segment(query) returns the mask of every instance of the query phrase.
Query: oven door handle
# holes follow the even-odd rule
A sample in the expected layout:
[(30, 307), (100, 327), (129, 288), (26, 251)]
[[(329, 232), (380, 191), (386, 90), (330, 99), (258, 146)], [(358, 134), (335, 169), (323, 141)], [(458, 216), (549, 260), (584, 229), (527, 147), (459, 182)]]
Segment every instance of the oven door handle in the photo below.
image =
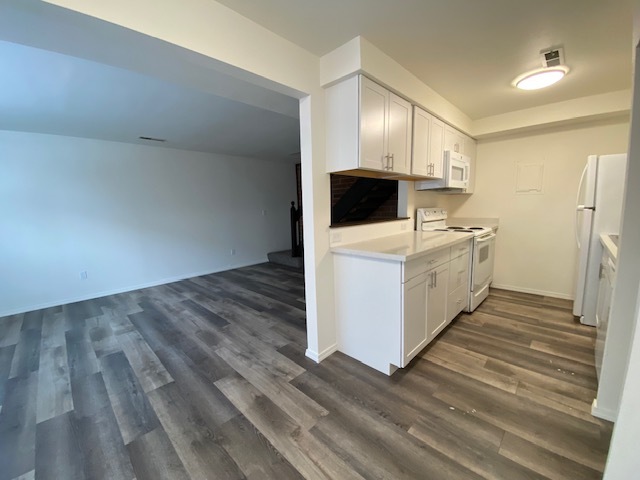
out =
[(477, 244), (488, 242), (488, 241), (492, 241), (496, 236), (495, 232), (486, 236), (478, 238), (476, 241)]

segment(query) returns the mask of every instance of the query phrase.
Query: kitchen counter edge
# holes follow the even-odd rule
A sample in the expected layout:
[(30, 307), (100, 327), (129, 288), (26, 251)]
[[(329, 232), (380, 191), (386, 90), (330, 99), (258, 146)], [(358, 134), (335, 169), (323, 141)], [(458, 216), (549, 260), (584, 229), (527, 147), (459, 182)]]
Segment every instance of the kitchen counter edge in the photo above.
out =
[(601, 234), (600, 239), (601, 243), (615, 262), (617, 262), (618, 248), (614, 241), (611, 239), (609, 234)]
[(335, 246), (330, 249), (332, 253), (337, 254), (350, 255), (370, 258), (406, 262), (438, 251), (472, 239), (474, 235), (470, 233), (448, 232), (424, 232), (412, 231), (355, 243)]

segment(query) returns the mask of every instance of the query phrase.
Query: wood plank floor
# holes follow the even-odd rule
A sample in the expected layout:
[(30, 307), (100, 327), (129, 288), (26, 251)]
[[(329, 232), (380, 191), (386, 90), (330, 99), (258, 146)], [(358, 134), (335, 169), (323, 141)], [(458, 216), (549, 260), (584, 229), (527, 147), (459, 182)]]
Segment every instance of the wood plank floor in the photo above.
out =
[(593, 355), (594, 329), (574, 323), (569, 302), (495, 290), (473, 315), (462, 314), (405, 369), (388, 378), (337, 352), (318, 366), (303, 356), (306, 345), (303, 274), (283, 267), (263, 264), (89, 301), (0, 318), (0, 480), (23, 479), (268, 479), (594, 479), (601, 478), (613, 426), (589, 415), (596, 384)]

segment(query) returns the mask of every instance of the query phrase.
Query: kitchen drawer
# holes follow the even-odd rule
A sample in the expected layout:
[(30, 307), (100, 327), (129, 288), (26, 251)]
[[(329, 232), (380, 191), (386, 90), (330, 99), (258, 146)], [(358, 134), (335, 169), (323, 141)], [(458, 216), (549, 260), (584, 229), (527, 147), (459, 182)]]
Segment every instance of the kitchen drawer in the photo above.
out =
[(469, 290), (467, 285), (462, 285), (449, 294), (448, 298), (447, 307), (447, 323), (451, 322), (468, 304), (468, 300)]
[(450, 261), (450, 248), (446, 248), (423, 257), (404, 263), (403, 283), (421, 274), (448, 262)]
[(470, 252), (470, 247), (471, 241), (468, 240), (463, 243), (458, 244), (451, 247), (451, 259), (454, 259), (460, 256)]
[(452, 292), (462, 286), (468, 289), (469, 287), (469, 254), (466, 253), (456, 258), (451, 258), (450, 267), (448, 291)]

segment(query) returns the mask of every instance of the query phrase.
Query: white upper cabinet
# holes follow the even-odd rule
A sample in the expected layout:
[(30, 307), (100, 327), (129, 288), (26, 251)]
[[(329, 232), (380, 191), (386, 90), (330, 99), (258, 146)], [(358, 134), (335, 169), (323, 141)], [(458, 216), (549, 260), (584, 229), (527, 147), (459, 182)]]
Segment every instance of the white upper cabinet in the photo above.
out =
[(388, 135), (387, 133), (390, 170), (397, 173), (410, 174), (411, 158), (412, 118), (412, 106), (408, 101), (390, 92), (389, 94)]
[(444, 131), (444, 123), (439, 120), (429, 113), (419, 107), (414, 106), (413, 127), (413, 144), (411, 174), (414, 176), (418, 176), (434, 178), (442, 178), (443, 172), (443, 153)]
[(430, 140), (433, 118), (430, 114), (418, 107), (414, 106), (413, 129), (412, 165), (411, 172), (413, 175), (429, 177), (431, 175), (430, 150), (431, 145)]
[(440, 179), (443, 178), (444, 172), (444, 142), (445, 124), (433, 116), (430, 140), (430, 160), (432, 171), (431, 177)]
[(445, 178), (444, 151), (449, 150), (471, 157), (470, 185), (463, 193), (472, 193), (475, 185), (475, 141), (421, 108), (413, 105), (408, 101), (362, 75), (357, 75), (326, 88), (326, 135), (327, 169), (328, 173), (339, 172), (349, 175), (403, 180), (440, 179)]
[(329, 172), (341, 172), (357, 170), (365, 170), (384, 173), (383, 177), (392, 178), (397, 175), (406, 175), (410, 174), (411, 157), (412, 107), (410, 103), (363, 76), (356, 76), (330, 87), (326, 90), (327, 112), (327, 151)]
[(464, 135), (460, 132), (452, 127), (447, 125), (445, 128), (444, 141), (444, 150), (448, 150), (453, 151), (457, 153), (464, 153)]
[(389, 92), (381, 86), (369, 81), (362, 81), (360, 95), (360, 158), (359, 167), (377, 170), (386, 170), (387, 164), (387, 153), (386, 136), (389, 113)]

